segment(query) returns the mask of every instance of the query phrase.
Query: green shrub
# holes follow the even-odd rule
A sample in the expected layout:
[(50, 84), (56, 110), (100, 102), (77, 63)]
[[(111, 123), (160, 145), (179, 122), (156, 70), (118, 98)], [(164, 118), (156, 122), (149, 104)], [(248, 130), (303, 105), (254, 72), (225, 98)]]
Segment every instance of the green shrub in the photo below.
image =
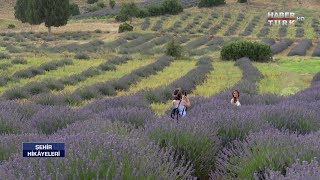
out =
[(101, 9), (97, 4), (93, 4), (89, 6), (85, 9), (89, 12), (93, 12), (98, 10)]
[(16, 58), (12, 60), (11, 63), (14, 64), (27, 64), (27, 60), (23, 58)]
[(209, 7), (216, 6), (224, 4), (226, 4), (225, 1), (226, 0), (200, 0), (199, 5), (198, 3), (198, 7)]
[(162, 14), (173, 14), (173, 15), (177, 14), (181, 12), (183, 12), (183, 7), (179, 1), (177, 0), (165, 0), (161, 5)]
[(8, 29), (14, 29), (15, 27), (15, 25), (13, 24), (9, 24), (8, 27)]
[(87, 0), (88, 5), (89, 4), (93, 4), (99, 1), (97, 0)]
[(79, 15), (80, 13), (79, 6), (77, 4), (73, 3), (72, 2), (69, 6), (69, 12), (71, 16)]
[(221, 50), (221, 58), (224, 60), (236, 60), (243, 57), (247, 57), (252, 60), (254, 61), (258, 61), (262, 62), (271, 60), (272, 56), (272, 52), (270, 46), (264, 43), (248, 41), (246, 40), (241, 40), (237, 41), (231, 42), (223, 46)]
[(180, 57), (182, 52), (180, 51), (182, 50), (180, 45), (174, 43), (173, 39), (172, 41), (169, 42), (166, 49), (166, 54), (170, 56), (176, 57)]
[(12, 57), (8, 54), (4, 53), (0, 53), (0, 59), (10, 59)]
[(85, 53), (79, 52), (81, 53), (77, 53), (75, 56), (76, 59), (90, 59), (89, 55), (88, 55)]
[(247, 0), (238, 0), (239, 3), (247, 3)]
[(133, 26), (131, 26), (131, 25), (127, 23), (122, 23), (124, 24), (120, 24), (118, 32), (120, 33), (128, 31), (133, 31)]
[(124, 22), (128, 20), (130, 20), (131, 23), (133, 17), (137, 17), (137, 16), (139, 9), (139, 8), (135, 3), (131, 2), (132, 3), (126, 3), (122, 4), (120, 11), (116, 17), (115, 19), (118, 21)]
[(116, 3), (115, 0), (110, 0), (109, 3), (110, 8), (113, 9)]
[(98, 1), (97, 6), (101, 8), (105, 8), (106, 6), (103, 2), (99, 2)]

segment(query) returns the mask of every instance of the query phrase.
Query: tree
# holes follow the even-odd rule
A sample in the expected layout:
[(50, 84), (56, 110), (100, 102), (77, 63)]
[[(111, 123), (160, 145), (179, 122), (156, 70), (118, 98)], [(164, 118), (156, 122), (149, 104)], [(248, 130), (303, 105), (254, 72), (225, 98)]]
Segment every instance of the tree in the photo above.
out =
[(72, 2), (69, 6), (69, 10), (70, 16), (73, 16), (81, 14), (80, 13), (79, 6), (77, 4), (73, 3)]
[(70, 14), (69, 4), (69, 0), (17, 0), (15, 8), (15, 14), (16, 18), (23, 22), (27, 22), (32, 25), (38, 25), (44, 22), (46, 27), (48, 27), (49, 36), (51, 33), (51, 28), (52, 26), (57, 27), (61, 26), (66, 25)]
[(199, 5), (198, 3), (198, 7), (209, 7), (216, 6), (220, 5), (225, 4), (225, 0), (200, 0)]
[(27, 22), (27, 12), (28, 2), (25, 0), (17, 0), (14, 8), (15, 12), (15, 18), (19, 20), (23, 23)]
[(171, 40), (167, 45), (166, 50), (166, 54), (171, 56), (174, 57), (180, 57), (182, 52), (182, 49), (180, 45), (179, 44), (175, 44), (174, 40)]
[(41, 0), (26, 0), (28, 3), (26, 12), (27, 18), (27, 22), (32, 25), (38, 25), (42, 23), (43, 23), (43, 12), (42, 5), (43, 1)]
[(48, 27), (49, 36), (51, 33), (51, 27), (58, 27), (66, 25), (69, 17), (69, 0), (42, 0), (43, 4), (42, 5), (43, 15), (43, 19), (46, 27)]
[(112, 9), (113, 9), (116, 3), (115, 0), (109, 0), (109, 5), (111, 8)]
[(132, 18), (137, 16), (138, 12), (139, 12), (139, 8), (138, 7), (135, 3), (131, 2), (132, 3), (126, 3), (122, 4), (120, 11), (116, 18), (116, 20), (124, 22), (128, 20), (130, 20), (130, 24), (132, 22)]

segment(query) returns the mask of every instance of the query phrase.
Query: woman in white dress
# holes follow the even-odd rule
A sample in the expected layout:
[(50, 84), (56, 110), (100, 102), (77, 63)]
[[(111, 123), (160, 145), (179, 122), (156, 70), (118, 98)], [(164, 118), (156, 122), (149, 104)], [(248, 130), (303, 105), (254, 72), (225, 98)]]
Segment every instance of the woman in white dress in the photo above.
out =
[(232, 97), (231, 102), (231, 104), (238, 106), (241, 106), (239, 99), (240, 94), (238, 90), (234, 90), (232, 94), (233, 99)]

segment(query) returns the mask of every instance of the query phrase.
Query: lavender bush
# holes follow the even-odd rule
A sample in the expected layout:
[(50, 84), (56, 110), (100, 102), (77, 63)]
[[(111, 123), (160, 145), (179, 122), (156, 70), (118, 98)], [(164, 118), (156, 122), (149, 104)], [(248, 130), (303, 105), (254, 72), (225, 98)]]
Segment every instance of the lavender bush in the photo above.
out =
[(259, 176), (263, 175), (267, 169), (284, 172), (286, 166), (293, 164), (296, 159), (304, 159), (309, 161), (314, 157), (319, 157), (320, 153), (318, 146), (319, 132), (310, 134), (305, 136), (298, 136), (295, 134), (291, 134), (272, 129), (268, 129), (257, 133), (253, 133), (248, 136), (244, 142), (239, 141), (235, 141), (233, 146), (228, 148), (221, 150), (218, 156), (217, 165), (216, 163), (217, 168), (211, 175), (211, 179), (231, 179), (235, 178), (244, 179), (253, 179), (254, 175)]
[(154, 38), (156, 36), (152, 34), (145, 34), (147, 35), (140, 36), (137, 38), (127, 43), (120, 45), (119, 49), (120, 47), (120, 49), (123, 48), (132, 48), (142, 44)]
[(190, 71), (184, 76), (176, 80), (167, 86), (168, 87), (156, 88), (157, 89), (147, 91), (143, 93), (145, 98), (148, 102), (167, 102), (167, 100), (171, 99), (171, 93), (172, 93), (174, 89), (179, 87), (188, 93), (192, 92), (192, 91), (196, 86), (197, 85), (203, 83), (206, 77), (207, 73), (209, 73), (213, 68), (211, 63), (212, 59), (209, 57), (202, 57), (198, 60), (197, 65), (197, 67)]
[(289, 101), (283, 102), (272, 107), (268, 107), (263, 114), (262, 120), (263, 119), (270, 123), (274, 126), (279, 129), (287, 129), (292, 132), (296, 132), (302, 134), (310, 133), (312, 131), (318, 131), (320, 128), (320, 115), (316, 107), (310, 106), (309, 103), (290, 100)]
[(287, 30), (288, 30), (287, 26), (281, 26), (278, 31), (278, 32), (279, 37), (285, 37), (287, 34)]
[(271, 46), (277, 42), (273, 39), (271, 38), (264, 38), (260, 41), (270, 45)]
[(312, 45), (312, 41), (308, 39), (303, 39), (305, 40), (301, 40), (296, 46), (292, 48), (288, 54), (288, 56), (293, 56), (297, 55), (301, 56), (305, 56), (307, 51)]
[(246, 27), (244, 31), (241, 33), (239, 34), (243, 36), (247, 36), (252, 35), (250, 34), (254, 31), (253, 30), (258, 23), (261, 17), (259, 16), (254, 16), (253, 18)]
[(320, 57), (320, 43), (318, 43), (312, 54), (312, 56), (313, 56), (316, 57), (314, 56)]
[(51, 90), (63, 90), (65, 85), (74, 85), (91, 77), (96, 76), (100, 74), (104, 71), (108, 71), (115, 70), (117, 65), (125, 63), (133, 58), (129, 56), (123, 56), (119, 57), (117, 56), (95, 67), (88, 68), (88, 69), (83, 71), (83, 72), (58, 79), (46, 79), (42, 81), (38, 82), (31, 82), (21, 87), (15, 87), (5, 91), (4, 98), (9, 99), (18, 99), (27, 98), (31, 97), (35, 95), (42, 94), (35, 99), (42, 101), (41, 104), (57, 104), (53, 103), (45, 102), (45, 99), (49, 100), (50, 95), (45, 95), (42, 93), (47, 93)]
[(82, 98), (80, 99), (86, 100), (98, 97), (98, 96), (107, 95), (115, 95), (115, 90), (126, 90), (134, 83), (138, 81), (142, 78), (144, 78), (156, 73), (157, 71), (161, 71), (162, 70), (167, 66), (168, 66), (173, 58), (168, 56), (162, 56), (155, 62), (146, 66), (140, 68), (133, 71), (129, 74), (122, 77), (118, 79), (96, 84), (82, 88), (76, 90), (71, 96), (77, 96)]
[(272, 45), (271, 48), (271, 49), (273, 53), (273, 54), (277, 54), (283, 51), (289, 47), (293, 42), (293, 41), (289, 39), (285, 39), (277, 43)]
[(189, 50), (194, 49), (200, 46), (204, 45), (209, 41), (209, 37), (207, 36), (202, 36), (198, 38), (195, 38), (197, 39), (191, 41), (184, 46), (185, 49)]
[(31, 132), (37, 132), (32, 127), (30, 123), (30, 119), (32, 118), (34, 114), (38, 112), (42, 107), (38, 105), (32, 104), (22, 104), (14, 102), (8, 101), (1, 101), (0, 104), (1, 109), (0, 112), (0, 134), (15, 134)]
[(214, 166), (215, 157), (215, 153), (219, 147), (219, 141), (216, 137), (216, 133), (215, 129), (205, 128), (205, 124), (201, 124), (192, 120), (185, 119), (178, 124), (177, 123), (167, 118), (160, 119), (147, 127), (149, 127), (147, 131), (150, 139), (154, 141), (159, 143), (160, 147), (173, 147), (178, 154), (185, 155), (188, 161), (191, 161), (194, 165), (195, 171), (195, 175), (200, 178), (205, 178), (208, 173)]
[[(286, 174), (285, 176), (280, 173), (282, 172), (277, 171), (273, 171), (269, 170), (264, 176), (265, 176), (267, 180), (280, 180), (299, 179), (317, 179), (320, 175), (319, 170), (320, 172), (320, 167), (316, 157), (314, 159), (313, 158), (309, 164), (308, 161), (302, 161), (302, 165), (299, 159), (290, 167), (287, 167), (286, 170)], [(256, 176), (255, 179), (257, 179), (260, 177)]]
[(271, 29), (267, 26), (264, 26), (257, 35), (259, 37), (265, 37), (269, 34), (270, 30)]
[(89, 118), (90, 116), (88, 112), (82, 111), (74, 110), (70, 108), (61, 106), (49, 106), (42, 109), (33, 115), (30, 121), (31, 127), (33, 127), (43, 134), (51, 134), (62, 128), (66, 127), (69, 124), (73, 123), (77, 121), (83, 121)]
[(156, 145), (149, 143), (145, 143), (140, 140), (128, 138), (110, 134), (98, 134), (93, 133), (85, 135), (76, 135), (65, 137), (51, 137), (47, 140), (54, 141), (65, 142), (68, 146), (68, 155), (65, 159), (44, 158), (24, 158), (17, 154), (13, 156), (7, 161), (0, 166), (0, 176), (10, 179), (30, 178), (63, 179), (70, 178), (81, 179), (83, 178), (88, 179), (95, 178), (99, 179), (103, 178), (122, 179), (143, 178), (152, 179), (156, 178), (173, 179), (179, 178), (186, 179), (193, 179), (192, 174), (193, 170), (191, 164), (183, 159), (179, 160), (173, 150), (167, 149), (160, 150)]
[(148, 17), (146, 18), (145, 19), (145, 20), (143, 24), (141, 25), (141, 29), (144, 30), (148, 29), (151, 23), (150, 22), (150, 18)]

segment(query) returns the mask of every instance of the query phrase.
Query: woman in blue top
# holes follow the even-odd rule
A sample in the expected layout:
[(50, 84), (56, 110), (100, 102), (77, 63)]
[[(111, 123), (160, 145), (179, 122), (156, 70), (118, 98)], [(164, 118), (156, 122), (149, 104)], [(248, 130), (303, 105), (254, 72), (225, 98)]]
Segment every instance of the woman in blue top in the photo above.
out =
[(176, 108), (178, 107), (179, 111), (179, 113), (183, 118), (186, 114), (186, 108), (189, 108), (191, 105), (189, 100), (187, 96), (183, 96), (182, 93), (181, 89), (178, 89), (174, 90), (173, 96), (174, 98), (173, 103), (173, 107)]

